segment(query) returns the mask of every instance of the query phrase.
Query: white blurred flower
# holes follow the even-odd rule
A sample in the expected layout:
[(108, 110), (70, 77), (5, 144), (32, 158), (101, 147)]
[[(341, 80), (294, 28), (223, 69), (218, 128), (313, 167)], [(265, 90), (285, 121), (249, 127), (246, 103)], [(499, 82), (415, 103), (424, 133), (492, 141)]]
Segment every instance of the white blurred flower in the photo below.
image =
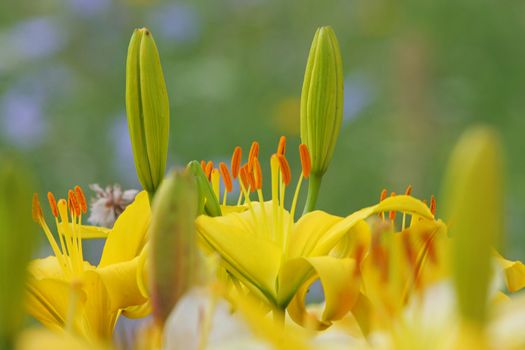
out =
[(88, 220), (91, 224), (107, 227), (112, 227), (118, 217), (128, 205), (132, 203), (135, 197), (138, 193), (138, 191), (133, 189), (124, 191), (122, 189), (118, 184), (107, 186), (104, 188), (97, 184), (93, 184), (89, 186), (96, 194), (96, 198), (91, 200), (90, 213)]

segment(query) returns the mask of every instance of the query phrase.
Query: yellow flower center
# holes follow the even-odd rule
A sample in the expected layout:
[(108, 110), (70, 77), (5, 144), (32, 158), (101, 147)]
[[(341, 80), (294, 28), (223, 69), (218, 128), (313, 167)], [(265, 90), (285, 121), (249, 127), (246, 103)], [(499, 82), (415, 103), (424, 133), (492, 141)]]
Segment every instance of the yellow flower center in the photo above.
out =
[[(233, 181), (238, 180), (240, 192), (237, 202), (237, 206), (244, 204), (251, 213), (255, 226), (256, 233), (276, 243), (286, 252), (288, 238), (294, 222), (294, 217), (299, 194), (303, 180), (309, 178), (311, 167), (311, 160), (307, 146), (303, 143), (299, 147), (299, 153), (302, 169), (297, 182), (288, 217), (286, 214), (285, 204), (286, 194), (286, 189), (290, 184), (292, 177), (291, 171), (286, 155), (286, 139), (283, 135), (279, 141), (277, 151), (270, 158), (271, 190), (272, 215), (267, 216), (263, 191), (263, 173), (259, 157), (259, 146), (258, 142), (253, 142), (250, 149), (247, 162), (242, 165), (242, 149), (238, 146), (234, 150), (229, 168), (223, 161), (216, 169), (212, 161), (201, 161), (201, 165), (211, 184), (213, 190), (217, 198), (221, 198), (220, 179), (225, 186), (222, 195), (222, 204), (227, 205), (228, 195), (233, 189)], [(259, 202), (261, 216), (254, 208), (254, 201)], [(251, 198), (252, 193), (255, 193), (256, 199)]]
[(70, 279), (81, 274), (84, 269), (84, 264), (82, 242), (80, 230), (82, 223), (82, 214), (87, 213), (87, 203), (82, 189), (78, 185), (73, 190), (69, 190), (67, 200), (63, 199), (56, 200), (52, 193), (48, 192), (48, 200), (55, 222), (58, 233), (59, 243), (56, 240), (45, 220), (37, 193), (33, 195), (33, 209), (32, 207), (33, 218), (42, 228), (65, 276)]

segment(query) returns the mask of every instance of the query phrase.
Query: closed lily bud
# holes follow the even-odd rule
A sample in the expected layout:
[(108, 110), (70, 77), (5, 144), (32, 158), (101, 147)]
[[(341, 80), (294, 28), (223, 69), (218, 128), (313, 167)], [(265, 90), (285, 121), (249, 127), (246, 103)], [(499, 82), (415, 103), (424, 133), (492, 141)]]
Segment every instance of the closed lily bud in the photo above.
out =
[(152, 205), (152, 220), (150, 230), (151, 239), (150, 244), (150, 259), (149, 264), (150, 288), (153, 307), (153, 315), (157, 322), (162, 325), (181, 296), (196, 283), (199, 272), (199, 264), (194, 221), (197, 215), (198, 199), (195, 181), (192, 175), (187, 171), (181, 172), (177, 171), (167, 176), (159, 188)]
[(342, 121), (343, 105), (343, 80), (342, 61), (338, 42), (334, 32), (331, 27), (322, 27), (317, 30), (313, 40), (309, 55), (302, 89), (300, 118), (301, 136), (302, 142), (306, 144), (310, 152), (312, 167), (310, 171), (314, 174), (325, 174), (332, 157)]
[(322, 176), (326, 172), (333, 155), (342, 122), (343, 104), (343, 73), (342, 62), (339, 45), (334, 32), (330, 26), (318, 28), (311, 46), (305, 73), (301, 96), (300, 122), (301, 142), (306, 144), (310, 153), (311, 161), (311, 177), (309, 181), (309, 187), (307, 203), (305, 207), (305, 212), (313, 210), (316, 202)]
[(489, 295), (489, 288), (492, 276), (492, 265), (493, 247), (501, 240), (503, 233), (503, 200), (502, 147), (497, 133), (488, 127), (478, 126), (467, 131), (461, 138), (454, 150), (450, 160), (445, 186), (445, 203), (447, 218), (453, 243), (452, 256), (453, 275), (459, 311), (462, 318), (466, 323), (476, 326), (482, 326), (486, 320)]
[(138, 177), (144, 189), (152, 196), (160, 184), (164, 176), (167, 157), (169, 130), (169, 102), (158, 51), (151, 33), (147, 28), (134, 30), (129, 46), (126, 69), (126, 105), (128, 125), (135, 162)]
[(32, 196), (31, 192), (32, 182), (29, 178), (27, 169), (22, 168), (14, 161), (0, 157), (0, 311), (0, 348), (12, 348), (15, 335), (20, 326), (23, 315), (22, 299), (24, 295), (24, 287), (26, 275), (26, 266), (30, 259), (34, 241), (36, 225), (29, 220)]

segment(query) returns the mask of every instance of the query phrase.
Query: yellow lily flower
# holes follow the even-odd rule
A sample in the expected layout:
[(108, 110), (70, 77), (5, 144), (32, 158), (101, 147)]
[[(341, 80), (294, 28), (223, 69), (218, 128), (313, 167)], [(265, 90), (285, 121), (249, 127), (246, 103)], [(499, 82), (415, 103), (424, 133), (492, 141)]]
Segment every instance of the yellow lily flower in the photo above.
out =
[[(41, 226), (55, 255), (42, 259), (36, 259), (29, 265), (29, 278), (27, 284), (28, 295), (26, 304), (29, 313), (46, 326), (53, 329), (66, 329), (89, 339), (110, 339), (118, 317), (127, 307), (131, 316), (140, 316), (140, 312), (147, 312), (148, 299), (142, 293), (142, 282), (143, 248), (147, 239), (147, 231), (150, 219), (150, 211), (148, 198), (145, 192), (138, 193), (134, 202), (119, 216), (112, 230), (82, 225), (82, 215), (87, 212), (86, 200), (79, 186), (68, 192), (68, 200), (61, 199), (57, 202), (50, 192), (48, 198), (55, 220), (59, 238), (57, 242), (45, 220), (37, 195), (33, 196), (33, 217)], [(107, 237), (99, 265), (95, 267), (83, 259), (82, 240), (86, 238)]]
[[(344, 237), (365, 234), (369, 227), (363, 220), (375, 214), (396, 211), (433, 221), (433, 215), (427, 205), (411, 196), (403, 195), (388, 198), (375, 205), (360, 210), (344, 218), (331, 215), (322, 211), (313, 211), (295, 220), (295, 211), (302, 181), (309, 177), (310, 165), (309, 153), (305, 145), (299, 146), (302, 168), (289, 211), (284, 207), (286, 190), (291, 181), (291, 172), (285, 154), (285, 140), (283, 136), (276, 153), (270, 159), (272, 200), (265, 201), (262, 190), (262, 171), (258, 156), (258, 143), (253, 144), (246, 164), (241, 167), (239, 147), (234, 154), (231, 166), (233, 178), (238, 178), (245, 205), (223, 210), (223, 216), (211, 217), (202, 215), (197, 218), (196, 225), (201, 242), (209, 251), (219, 254), (225, 269), (251, 292), (267, 302), (273, 309), (286, 310), (297, 323), (320, 329), (328, 327), (332, 321), (342, 318), (355, 304), (360, 289), (359, 275), (355, 257), (351, 257), (343, 250), (335, 249)], [(305, 311), (304, 300), (308, 287), (317, 279), (321, 281), (325, 296), (325, 308), (319, 320)], [(203, 161), (203, 166), (211, 180), (216, 196), (220, 199), (218, 181), (221, 172), (227, 193), (232, 186), (228, 183), (231, 179), (223, 163), (218, 170), (212, 169)], [(252, 200), (250, 196), (252, 191), (257, 194), (257, 200)]]

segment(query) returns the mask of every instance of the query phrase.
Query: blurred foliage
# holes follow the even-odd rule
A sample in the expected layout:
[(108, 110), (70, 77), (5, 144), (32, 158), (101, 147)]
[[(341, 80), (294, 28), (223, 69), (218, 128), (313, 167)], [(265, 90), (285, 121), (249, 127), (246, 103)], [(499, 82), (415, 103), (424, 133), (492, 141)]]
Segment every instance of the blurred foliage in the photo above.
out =
[[(400, 193), (410, 183), (416, 196), (427, 198), (439, 190), (447, 156), (462, 130), (474, 122), (483, 121), (500, 129), (507, 154), (507, 224), (510, 238), (507, 244), (511, 256), (525, 258), (525, 207), (521, 199), (525, 196), (525, 164), (522, 160), (525, 101), (525, 47), (519, 43), (525, 30), (525, 2), (510, 0), (503, 5), (495, 0), (375, 0), (279, 1), (275, 0), (173, 1), (50, 0), (44, 1), (0, 2), (0, 147), (20, 149), (32, 164), (44, 188), (60, 193), (76, 184), (121, 182), (124, 186), (138, 186), (127, 131), (124, 102), (126, 49), (134, 27), (148, 26), (154, 34), (161, 54), (171, 106), (170, 166), (199, 159), (226, 160), (236, 144), (248, 148), (253, 138), (261, 141), (261, 159), (274, 151), (280, 134), (291, 135), (289, 151), (298, 145), (299, 96), (310, 42), (317, 26), (331, 24), (340, 40), (345, 74), (345, 110), (343, 126), (333, 161), (323, 183), (319, 206), (340, 215), (375, 202), (383, 186)], [(299, 170), (299, 157), (290, 156), (293, 169)]]

